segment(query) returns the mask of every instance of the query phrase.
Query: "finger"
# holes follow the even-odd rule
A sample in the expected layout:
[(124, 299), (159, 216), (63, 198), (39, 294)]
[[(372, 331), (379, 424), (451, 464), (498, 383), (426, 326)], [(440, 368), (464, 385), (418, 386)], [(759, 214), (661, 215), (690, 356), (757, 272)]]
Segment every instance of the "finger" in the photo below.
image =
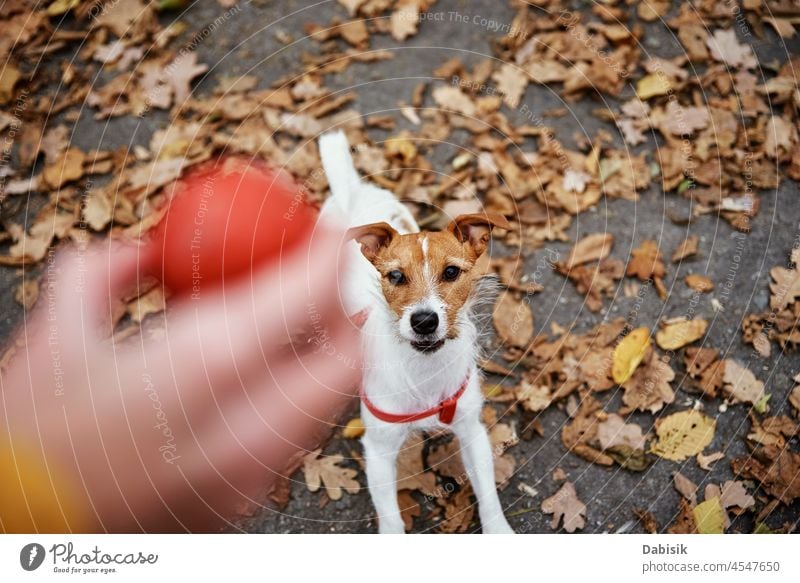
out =
[[(252, 281), (239, 282), (214, 294), (207, 294), (197, 300), (185, 300), (173, 310), (168, 319), (164, 345), (149, 345), (146, 358), (151, 370), (168, 370), (180, 386), (200, 384), (215, 387), (227, 384), (241, 385), (240, 378), (249, 376), (253, 368), (259, 367), (279, 349), (283, 349), (290, 335), (302, 327), (312, 326), (317, 316), (324, 313), (332, 318), (341, 313), (338, 300), (329, 290), (336, 288), (338, 269), (336, 241), (337, 235), (327, 234), (311, 247), (297, 250), (279, 265), (264, 268)], [(315, 285), (308, 286), (309, 272), (315, 273)]]

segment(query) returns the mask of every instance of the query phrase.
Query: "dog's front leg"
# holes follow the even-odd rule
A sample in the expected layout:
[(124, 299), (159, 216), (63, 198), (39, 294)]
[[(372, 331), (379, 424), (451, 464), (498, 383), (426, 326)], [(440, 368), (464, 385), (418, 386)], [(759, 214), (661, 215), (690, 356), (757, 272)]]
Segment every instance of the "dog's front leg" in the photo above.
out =
[(459, 440), (462, 458), (467, 473), (479, 504), (479, 511), (483, 532), (489, 534), (514, 534), (513, 530), (509, 525), (503, 513), (496, 488), (494, 476), (494, 464), (490, 441), (485, 428), (478, 418), (474, 417), (462, 420), (453, 426), (453, 430)]
[(386, 428), (382, 427), (369, 427), (362, 440), (364, 449), (368, 487), (373, 503), (378, 514), (379, 534), (403, 534), (405, 530), (399, 507), (397, 495), (397, 459), (399, 451), (408, 433), (397, 427)]

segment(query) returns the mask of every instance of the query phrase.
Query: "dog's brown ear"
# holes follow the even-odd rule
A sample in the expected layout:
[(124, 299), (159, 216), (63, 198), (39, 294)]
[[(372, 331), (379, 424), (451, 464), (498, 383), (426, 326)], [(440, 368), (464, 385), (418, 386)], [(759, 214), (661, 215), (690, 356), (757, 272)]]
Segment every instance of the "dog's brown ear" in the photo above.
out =
[(482, 255), (486, 249), (488, 243), (492, 228), (496, 227), (509, 230), (511, 226), (505, 217), (501, 215), (493, 213), (486, 214), (475, 214), (461, 215), (457, 217), (448, 225), (447, 230), (451, 232), (460, 242), (469, 244), (476, 258)]
[(398, 233), (388, 223), (382, 222), (352, 228), (348, 230), (346, 235), (348, 239), (355, 239), (360, 245), (362, 253), (370, 262), (374, 262), (378, 254), (381, 249), (387, 247)]

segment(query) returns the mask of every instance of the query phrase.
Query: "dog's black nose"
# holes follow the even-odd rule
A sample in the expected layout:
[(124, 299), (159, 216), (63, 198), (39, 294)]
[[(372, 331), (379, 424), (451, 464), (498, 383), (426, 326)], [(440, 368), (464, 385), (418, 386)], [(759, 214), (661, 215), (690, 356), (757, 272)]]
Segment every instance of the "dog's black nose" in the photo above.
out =
[(424, 335), (430, 334), (436, 331), (439, 322), (438, 315), (432, 311), (420, 311), (412, 314), (410, 320), (411, 326), (414, 331), (419, 334)]

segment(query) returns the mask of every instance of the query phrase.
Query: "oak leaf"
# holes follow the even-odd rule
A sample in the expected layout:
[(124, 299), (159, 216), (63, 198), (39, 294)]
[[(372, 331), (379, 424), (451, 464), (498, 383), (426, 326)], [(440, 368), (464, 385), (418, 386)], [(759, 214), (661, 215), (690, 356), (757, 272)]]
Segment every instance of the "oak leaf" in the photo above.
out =
[(340, 500), (343, 490), (351, 494), (359, 493), (360, 485), (355, 478), (359, 474), (356, 470), (338, 465), (345, 459), (341, 454), (337, 454), (329, 456), (320, 456), (322, 449), (318, 449), (303, 457), (303, 468), (307, 487), (310, 492), (317, 492), (323, 485), (327, 495), (331, 500)]
[(553, 518), (551, 522), (551, 528), (557, 529), (563, 517), (563, 526), (566, 532), (572, 533), (579, 529), (583, 529), (585, 525), (586, 505), (579, 500), (574, 485), (570, 482), (565, 482), (561, 489), (554, 495), (548, 498), (542, 502), (541, 507), (542, 511), (547, 514), (553, 514)]

